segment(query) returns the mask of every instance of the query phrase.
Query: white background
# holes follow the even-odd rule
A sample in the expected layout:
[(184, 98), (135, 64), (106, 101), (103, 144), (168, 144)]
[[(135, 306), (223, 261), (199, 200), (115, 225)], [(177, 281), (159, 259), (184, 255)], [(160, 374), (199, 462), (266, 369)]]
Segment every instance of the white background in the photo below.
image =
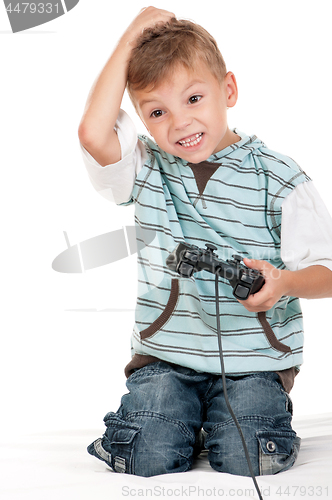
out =
[[(1, 419), (0, 434), (41, 432), (50, 430), (103, 428), (102, 418), (107, 411), (115, 411), (125, 390), (124, 367), (130, 356), (129, 342), (133, 322), (136, 291), (136, 256), (81, 274), (61, 274), (52, 270), (52, 260), (67, 247), (62, 231), (67, 232), (71, 245), (133, 223), (133, 208), (115, 207), (98, 195), (90, 184), (81, 159), (77, 135), (77, 130), (89, 89), (123, 31), (144, 4), (133, 1), (83, 0), (69, 13), (47, 24), (21, 33), (12, 34), (2, 1), (0, 7), (1, 80), (0, 104), (1, 136), (1, 284), (2, 294), (1, 333)], [(235, 72), (239, 88), (239, 99), (235, 108), (229, 111), (229, 125), (258, 136), (270, 147), (294, 158), (314, 181), (330, 212), (332, 213), (330, 140), (332, 103), (331, 36), (330, 26), (332, 11), (330, 0), (305, 1), (283, 0), (276, 2), (238, 0), (234, 2), (185, 0), (155, 1), (153, 5), (175, 12), (178, 17), (190, 18), (202, 25), (216, 38), (229, 70)], [(292, 393), (295, 416), (332, 412), (330, 393), (331, 298), (318, 301), (303, 301), (306, 331), (305, 362)], [(123, 108), (134, 117), (130, 103), (125, 97)]]

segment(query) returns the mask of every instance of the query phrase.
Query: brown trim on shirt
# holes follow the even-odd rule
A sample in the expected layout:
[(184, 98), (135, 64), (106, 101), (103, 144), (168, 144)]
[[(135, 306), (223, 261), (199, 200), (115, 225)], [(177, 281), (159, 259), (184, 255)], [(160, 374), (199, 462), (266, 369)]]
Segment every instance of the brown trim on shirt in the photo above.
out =
[(264, 312), (259, 312), (257, 315), (259, 321), (263, 329), (267, 339), (271, 346), (275, 349), (282, 352), (286, 353), (291, 352), (291, 348), (285, 344), (284, 344), (277, 339), (271, 327), (266, 318), (266, 313)]
[(140, 332), (141, 339), (145, 339), (150, 337), (163, 327), (172, 314), (176, 306), (179, 294), (179, 279), (172, 279), (171, 285), (171, 289), (169, 299), (166, 305), (164, 310), (158, 318), (148, 327)]

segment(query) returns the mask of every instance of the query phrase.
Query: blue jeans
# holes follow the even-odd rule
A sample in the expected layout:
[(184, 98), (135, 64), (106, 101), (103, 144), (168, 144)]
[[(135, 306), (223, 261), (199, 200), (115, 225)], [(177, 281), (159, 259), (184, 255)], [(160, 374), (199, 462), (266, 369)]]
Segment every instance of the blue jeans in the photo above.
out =
[[(103, 437), (92, 443), (88, 448), (89, 453), (104, 461), (115, 471), (148, 477), (160, 474), (182, 472), (190, 470), (194, 458), (202, 448), (202, 435), (206, 436), (204, 446), (208, 451), (209, 464), (217, 471), (246, 476), (250, 474), (239, 434), (226, 406), (223, 391), (221, 376), (196, 372), (190, 369), (161, 362), (157, 362), (143, 367), (132, 374), (127, 381), (128, 394), (123, 395), (118, 413), (108, 413), (104, 419), (107, 429)], [(246, 441), (255, 475), (274, 474), (290, 468), (296, 460), (301, 442), (291, 427), (292, 407), (288, 394), (284, 391), (275, 372), (259, 372), (248, 376), (227, 378), (227, 390), (230, 403), (242, 429)]]

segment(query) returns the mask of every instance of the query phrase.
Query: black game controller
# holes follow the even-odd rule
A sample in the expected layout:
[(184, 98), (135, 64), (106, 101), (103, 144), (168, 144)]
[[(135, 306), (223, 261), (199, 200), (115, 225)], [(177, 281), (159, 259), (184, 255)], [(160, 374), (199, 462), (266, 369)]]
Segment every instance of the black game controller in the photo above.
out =
[(254, 294), (260, 290), (265, 282), (263, 275), (257, 270), (250, 269), (241, 264), (242, 258), (237, 255), (233, 255), (233, 260), (221, 261), (213, 251), (218, 249), (214, 245), (206, 244), (207, 249), (201, 249), (196, 246), (180, 242), (166, 260), (166, 264), (171, 270), (176, 271), (181, 277), (191, 277), (193, 273), (203, 270), (205, 270), (219, 276), (227, 279), (233, 288), (233, 295), (240, 300), (246, 300), (250, 294)]

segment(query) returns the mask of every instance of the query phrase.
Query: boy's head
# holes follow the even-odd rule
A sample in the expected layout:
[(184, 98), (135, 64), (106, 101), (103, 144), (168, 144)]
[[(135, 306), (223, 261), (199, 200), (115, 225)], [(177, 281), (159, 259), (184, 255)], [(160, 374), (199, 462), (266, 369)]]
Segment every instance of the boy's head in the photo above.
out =
[(213, 75), (221, 82), (226, 74), (226, 66), (223, 58), (213, 37), (203, 27), (186, 20), (178, 20), (174, 18), (166, 24), (159, 24), (151, 28), (145, 29), (137, 41), (136, 47), (132, 50), (132, 56), (129, 64), (127, 90), (134, 103), (133, 90), (151, 90), (166, 79), (179, 64), (191, 71), (200, 62), (204, 62)]
[(138, 39), (129, 63), (127, 89), (135, 108), (146, 127), (159, 146), (168, 153), (182, 158), (192, 163), (198, 163), (205, 160), (214, 153), (239, 140), (238, 136), (229, 130), (227, 123), (227, 108), (235, 105), (237, 98), (237, 87), (234, 75), (226, 72), (226, 66), (215, 41), (203, 28), (189, 21), (172, 19), (168, 23), (145, 29)]

